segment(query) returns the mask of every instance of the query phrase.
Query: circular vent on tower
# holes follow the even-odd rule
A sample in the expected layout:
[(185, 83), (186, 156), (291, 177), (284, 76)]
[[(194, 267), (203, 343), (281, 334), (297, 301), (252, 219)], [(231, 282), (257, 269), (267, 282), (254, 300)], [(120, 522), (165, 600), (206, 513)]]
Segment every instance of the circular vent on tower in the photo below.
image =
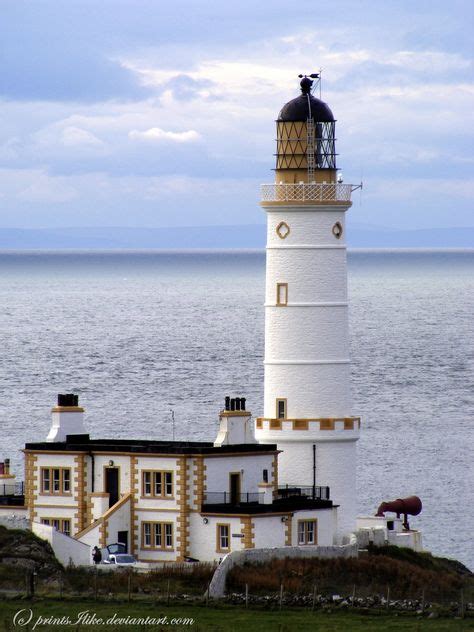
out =
[(343, 233), (343, 228), (341, 223), (340, 222), (336, 222), (333, 227), (332, 230), (333, 235), (338, 239), (340, 239)]
[(276, 230), (277, 235), (282, 239), (285, 239), (290, 233), (290, 228), (288, 224), (286, 222), (282, 221), (277, 225)]

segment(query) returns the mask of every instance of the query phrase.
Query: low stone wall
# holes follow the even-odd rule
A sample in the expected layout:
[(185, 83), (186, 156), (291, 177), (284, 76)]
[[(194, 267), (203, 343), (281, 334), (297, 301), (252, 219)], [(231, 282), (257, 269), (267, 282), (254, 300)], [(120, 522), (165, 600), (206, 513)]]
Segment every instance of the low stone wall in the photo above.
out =
[(287, 547), (275, 548), (245, 549), (247, 550), (232, 552), (226, 555), (214, 573), (209, 588), (209, 597), (214, 598), (221, 598), (225, 596), (227, 575), (232, 568), (236, 565), (242, 565), (245, 563), (264, 563), (275, 559), (294, 558), (334, 558), (339, 557), (343, 558), (358, 557), (358, 546), (356, 536), (351, 536), (349, 544), (338, 546)]
[(2, 525), (9, 529), (15, 529), (30, 530), (30, 522), (28, 518), (20, 515), (7, 515), (0, 513), (0, 525)]

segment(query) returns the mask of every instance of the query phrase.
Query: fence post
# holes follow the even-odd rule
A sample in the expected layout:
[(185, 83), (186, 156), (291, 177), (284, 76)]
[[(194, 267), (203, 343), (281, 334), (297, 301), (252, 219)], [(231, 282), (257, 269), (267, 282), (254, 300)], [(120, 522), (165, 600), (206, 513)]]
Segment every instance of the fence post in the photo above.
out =
[(352, 599), (352, 607), (354, 607), (355, 603), (356, 587), (355, 583), (353, 586)]
[(390, 587), (391, 586), (387, 585), (387, 596), (386, 607), (387, 611), (389, 609), (390, 593)]
[(421, 609), (422, 613), (424, 613), (425, 607), (425, 591), (423, 588), (422, 593), (422, 598)]
[(62, 599), (63, 597), (63, 574), (64, 573), (60, 572), (59, 577), (59, 598)]
[(248, 608), (249, 589), (248, 584), (247, 583), (245, 586), (245, 607)]
[(208, 583), (206, 593), (206, 606), (210, 605), (209, 604), (209, 599), (210, 587), (210, 583)]
[(280, 611), (282, 609), (283, 591), (283, 583), (281, 583), (280, 588), (279, 606)]
[(460, 603), (460, 616), (462, 620), (464, 617), (464, 595), (463, 590), (461, 590)]
[(94, 600), (97, 601), (98, 595), (98, 570), (97, 565), (94, 565)]
[(312, 610), (314, 613), (315, 607), (316, 598), (317, 590), (317, 586), (316, 583), (313, 587), (312, 604)]
[(132, 601), (131, 600), (132, 579), (132, 569), (130, 569), (128, 575), (128, 602)]
[(170, 579), (168, 579), (167, 584), (167, 604), (169, 607), (170, 599)]

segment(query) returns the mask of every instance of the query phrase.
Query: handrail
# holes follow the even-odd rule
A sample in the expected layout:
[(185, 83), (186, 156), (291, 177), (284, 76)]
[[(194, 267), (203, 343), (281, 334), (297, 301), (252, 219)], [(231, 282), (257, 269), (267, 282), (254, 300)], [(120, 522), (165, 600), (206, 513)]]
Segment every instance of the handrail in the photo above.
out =
[(261, 184), (261, 198), (262, 202), (280, 202), (291, 201), (314, 202), (350, 202), (352, 192), (361, 185), (357, 185), (338, 183), (321, 183), (277, 184)]
[(227, 491), (222, 492), (205, 492), (203, 502), (203, 504), (238, 504), (263, 503), (263, 493), (259, 492), (244, 492), (236, 495)]

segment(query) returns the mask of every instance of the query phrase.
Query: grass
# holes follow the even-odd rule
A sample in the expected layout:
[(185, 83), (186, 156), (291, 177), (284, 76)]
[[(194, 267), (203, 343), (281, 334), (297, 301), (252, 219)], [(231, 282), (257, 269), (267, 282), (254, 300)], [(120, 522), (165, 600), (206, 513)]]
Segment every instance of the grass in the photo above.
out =
[[(304, 632), (308, 631), (335, 632), (388, 632), (404, 630), (402, 632), (463, 632), (474, 629), (474, 619), (427, 619), (408, 614), (398, 615), (379, 612), (362, 613), (356, 612), (313, 612), (297, 608), (270, 611), (254, 608), (245, 609), (221, 604), (209, 607), (194, 605), (174, 605), (166, 606), (149, 603), (97, 603), (93, 601), (65, 601), (48, 599), (31, 602), (19, 600), (1, 602), (0, 624), (5, 632), (9, 632), (16, 629), (31, 630), (38, 617), (69, 617), (73, 625), (48, 624), (36, 626), (36, 630), (53, 630), (58, 632), (71, 629), (77, 631), (96, 629), (107, 631), (122, 629), (127, 630), (162, 629), (225, 632), (267, 632)], [(193, 625), (173, 625), (167, 624), (156, 627), (145, 625), (74, 625), (80, 613), (86, 611), (106, 621), (115, 614), (120, 617), (167, 617), (169, 622), (174, 617), (193, 619)], [(14, 614), (23, 608), (28, 615), (32, 610), (32, 622), (23, 628), (13, 627)]]
[(335, 558), (331, 559), (309, 558), (290, 558), (274, 560), (264, 564), (246, 564), (234, 567), (229, 574), (227, 584), (230, 591), (241, 592), (247, 583), (251, 594), (259, 595), (277, 593), (282, 583), (287, 594), (311, 594), (315, 585), (319, 593), (329, 595), (334, 594), (351, 595), (354, 588), (357, 596), (386, 595), (388, 585), (392, 599), (420, 599), (423, 593), (426, 600), (441, 602), (459, 600), (462, 590), (466, 601), (474, 601), (474, 579), (472, 573), (458, 562), (435, 557), (427, 553), (417, 553), (413, 551), (396, 547), (381, 547), (357, 558)]

